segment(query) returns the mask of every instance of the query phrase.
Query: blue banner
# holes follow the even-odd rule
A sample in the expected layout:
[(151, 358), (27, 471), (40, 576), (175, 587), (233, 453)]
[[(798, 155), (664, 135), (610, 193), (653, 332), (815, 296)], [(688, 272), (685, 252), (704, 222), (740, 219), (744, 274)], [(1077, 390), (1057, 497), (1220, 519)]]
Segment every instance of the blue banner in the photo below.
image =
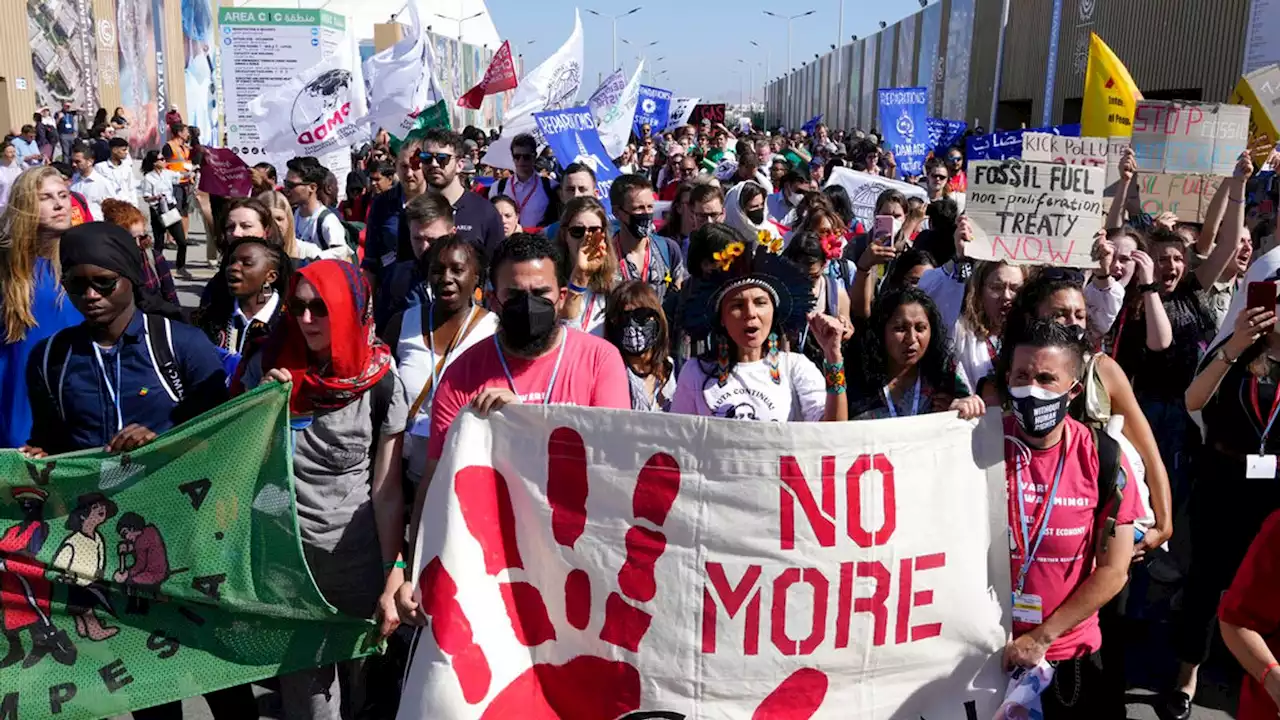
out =
[(923, 163), (931, 147), (928, 142), (927, 88), (922, 87), (909, 88), (879, 88), (879, 116), (884, 138), (884, 145), (893, 152), (901, 175), (923, 175)]
[(928, 125), (928, 143), (930, 148), (935, 155), (940, 156), (946, 153), (950, 147), (961, 142), (967, 129), (966, 121), (934, 118), (930, 117), (927, 121)]
[(1021, 157), (1024, 132), (1050, 133), (1063, 136), (1076, 137), (1080, 136), (1080, 124), (1071, 124), (1000, 132), (979, 136), (971, 136), (968, 140), (966, 157), (967, 161), (982, 160), (995, 160)]
[(609, 189), (612, 183), (621, 174), (611, 161), (600, 139), (589, 107), (577, 107), (534, 114), (534, 118), (543, 137), (553, 151), (562, 169), (576, 162), (584, 163), (596, 173), (599, 199), (612, 215), (609, 199)]
[(822, 114), (818, 114), (805, 123), (801, 128), (801, 130), (809, 135), (813, 135), (816, 131), (817, 125), (820, 123), (823, 116)]
[(673, 95), (671, 91), (644, 85), (640, 85), (634, 123), (638, 136), (640, 127), (644, 124), (649, 124), (653, 134), (661, 133), (666, 127), (670, 118), (670, 107)]

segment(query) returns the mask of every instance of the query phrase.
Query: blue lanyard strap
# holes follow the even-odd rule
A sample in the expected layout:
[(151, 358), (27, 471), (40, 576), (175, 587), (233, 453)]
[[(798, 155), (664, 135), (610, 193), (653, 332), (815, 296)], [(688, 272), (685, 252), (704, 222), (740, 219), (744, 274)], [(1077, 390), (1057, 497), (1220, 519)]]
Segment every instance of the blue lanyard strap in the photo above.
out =
[(1044, 498), (1045, 508), (1044, 516), (1038, 528), (1033, 542), (1024, 503), (1022, 475), (1023, 461), (1020, 454), (1015, 461), (1016, 475), (1016, 488), (1015, 488), (1024, 556), (1015, 585), (1017, 594), (1022, 594), (1029, 571), (1033, 563), (1050, 521), (1061, 478), (1064, 471), (1069, 444), (1069, 435), (1064, 428), (1061, 454), (1049, 495)]
[[(921, 377), (918, 375), (912, 392), (913, 398), (911, 411), (908, 416), (914, 416), (918, 414), (921, 391)], [(897, 410), (888, 386), (886, 385), (882, 390), (889, 413), (891, 418), (897, 418)]]
[[(567, 345), (568, 331), (562, 329), (562, 336), (558, 353), (551, 377), (542, 401), (542, 405), (549, 405), (551, 397), (558, 375)], [(507, 378), (511, 390), (519, 397), (520, 393), (516, 386), (497, 335), (495, 333), (493, 340), (500, 363)]]
[(114, 355), (115, 365), (115, 382), (113, 386), (104, 362), (101, 350), (97, 343), (91, 342), (92, 347), (108, 393), (113, 403), (117, 421), (117, 425), (113, 434), (120, 432), (123, 428), (122, 410), (120, 404), (121, 372), (121, 363), (120, 359), (122, 339), (117, 341)]

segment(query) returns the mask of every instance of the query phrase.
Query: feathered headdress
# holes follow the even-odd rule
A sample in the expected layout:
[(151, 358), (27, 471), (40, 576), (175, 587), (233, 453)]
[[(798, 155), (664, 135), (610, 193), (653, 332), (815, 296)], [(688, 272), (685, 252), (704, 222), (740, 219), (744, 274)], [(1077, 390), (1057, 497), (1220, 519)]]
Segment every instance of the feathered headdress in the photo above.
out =
[(803, 327), (815, 302), (809, 277), (794, 263), (761, 247), (751, 248), (740, 242), (734, 242), (712, 256), (718, 268), (708, 277), (698, 282), (684, 316), (686, 330), (696, 337), (705, 336), (719, 326), (720, 305), (729, 293), (740, 288), (752, 286), (762, 288), (769, 293), (774, 303), (775, 320), (785, 330), (797, 330)]

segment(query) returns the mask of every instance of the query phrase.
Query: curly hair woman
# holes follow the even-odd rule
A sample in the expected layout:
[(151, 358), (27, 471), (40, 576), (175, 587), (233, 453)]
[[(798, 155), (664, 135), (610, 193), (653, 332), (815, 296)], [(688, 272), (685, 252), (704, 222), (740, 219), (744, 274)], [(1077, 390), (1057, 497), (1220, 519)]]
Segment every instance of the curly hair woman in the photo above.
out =
[(962, 418), (976, 418), (983, 414), (985, 407), (980, 398), (971, 395), (956, 373), (950, 358), (948, 336), (937, 308), (927, 294), (913, 287), (903, 287), (881, 296), (873, 306), (866, 332), (860, 336), (860, 369), (851, 376), (849, 417), (854, 420), (886, 418), (958, 410)]

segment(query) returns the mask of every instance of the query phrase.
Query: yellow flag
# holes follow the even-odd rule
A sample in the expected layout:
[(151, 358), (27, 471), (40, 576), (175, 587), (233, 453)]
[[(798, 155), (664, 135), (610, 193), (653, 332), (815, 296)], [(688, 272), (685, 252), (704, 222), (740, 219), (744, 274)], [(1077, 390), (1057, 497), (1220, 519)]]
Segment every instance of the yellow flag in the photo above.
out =
[(1091, 33), (1091, 38), (1082, 108), (1081, 135), (1087, 137), (1130, 137), (1137, 101), (1142, 99), (1142, 95), (1125, 66), (1096, 33)]
[(1277, 104), (1280, 100), (1280, 65), (1272, 65), (1253, 72), (1241, 78), (1228, 103), (1235, 105), (1245, 105), (1251, 108), (1248, 146), (1256, 164), (1260, 166), (1270, 155), (1280, 137), (1280, 115), (1277, 111)]

